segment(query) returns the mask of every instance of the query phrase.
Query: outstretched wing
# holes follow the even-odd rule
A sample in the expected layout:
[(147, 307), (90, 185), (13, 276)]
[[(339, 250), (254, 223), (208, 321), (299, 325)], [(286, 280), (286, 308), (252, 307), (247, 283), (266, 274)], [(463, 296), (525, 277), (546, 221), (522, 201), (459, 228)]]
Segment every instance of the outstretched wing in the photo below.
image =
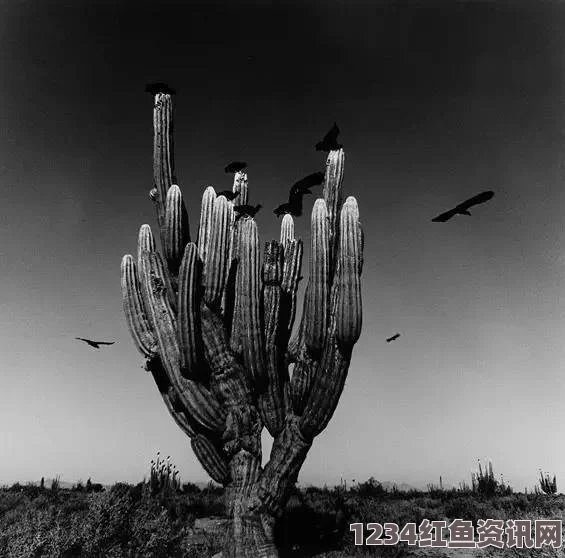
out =
[(466, 210), (475, 205), (484, 203), (489, 200), (494, 196), (494, 192), (490, 191), (485, 191), (474, 196), (463, 202), (456, 207), (459, 209)]
[(108, 342), (96, 341), (95, 343), (98, 345), (112, 345), (116, 342)]
[(432, 219), (432, 222), (445, 222), (452, 218), (456, 213), (456, 209), (451, 209), (439, 215)]

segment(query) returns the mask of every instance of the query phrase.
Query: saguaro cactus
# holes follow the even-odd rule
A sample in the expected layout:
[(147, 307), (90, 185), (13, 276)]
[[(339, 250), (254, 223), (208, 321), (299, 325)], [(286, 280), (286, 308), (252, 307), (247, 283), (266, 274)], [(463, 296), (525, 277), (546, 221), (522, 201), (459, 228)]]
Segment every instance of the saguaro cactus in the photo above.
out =
[[(155, 205), (163, 256), (159, 253), (149, 225), (143, 225), (139, 232), (137, 258), (125, 254), (121, 264), (121, 280), (125, 315), (136, 346), (143, 356), (166, 406), (178, 426), (189, 436), (194, 453), (210, 477), (226, 487), (226, 505), (231, 524), (223, 554), (224, 558), (270, 558), (278, 556), (273, 538), (273, 525), (282, 512), (314, 438), (328, 425), (343, 389), (353, 348), (361, 333), (361, 284), (363, 237), (356, 198), (342, 199), (344, 149), (328, 153), (323, 197), (316, 200), (311, 217), (311, 259), (303, 311), (297, 333), (292, 338), (303, 253), (302, 240), (294, 238), (294, 225), (290, 214), (282, 219), (280, 240), (267, 242), (261, 257), (257, 225), (253, 217), (234, 218), (233, 204), (209, 187), (204, 191), (197, 239), (191, 242), (188, 219), (180, 188), (175, 183), (171, 90), (164, 90), (154, 95), (154, 187), (149, 194)], [(247, 174), (237, 172), (232, 190), (241, 193), (234, 203), (248, 203)], [(274, 439), (269, 462), (262, 468), (261, 433), (265, 427)]]

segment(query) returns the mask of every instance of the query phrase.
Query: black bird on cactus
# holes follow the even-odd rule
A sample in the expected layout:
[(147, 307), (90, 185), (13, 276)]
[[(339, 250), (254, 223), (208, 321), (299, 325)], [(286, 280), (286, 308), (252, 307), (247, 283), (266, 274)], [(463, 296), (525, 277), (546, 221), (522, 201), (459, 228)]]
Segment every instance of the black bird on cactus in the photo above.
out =
[(491, 199), (494, 195), (494, 191), (486, 191), (472, 197), (449, 210), (439, 215), (432, 219), (433, 222), (446, 222), (457, 214), (471, 216), (469, 209), (474, 206), (485, 202)]
[(245, 216), (253, 218), (261, 208), (263, 206), (260, 204), (254, 206), (247, 204), (243, 205), (238, 205), (234, 206), (234, 210), (237, 214), (235, 221)]
[(216, 195), (217, 198), (221, 197), (219, 196), (224, 196), (228, 201), (232, 201), (239, 196), (239, 192), (233, 192), (230, 190), (223, 190), (222, 192), (218, 192)]
[(391, 337), (386, 339), (387, 343), (389, 343), (399, 338), (400, 337), (400, 333), (397, 333)]
[(93, 341), (85, 338), (83, 338), (75, 337), (76, 340), (80, 340), (83, 341), (89, 345), (94, 348), (99, 349), (101, 345), (112, 345), (116, 342)]
[(327, 152), (340, 149), (342, 146), (342, 144), (337, 143), (337, 138), (340, 132), (340, 131), (335, 121), (332, 127), (324, 137), (322, 141), (318, 142), (315, 147), (316, 151), (322, 151)]
[(247, 167), (247, 163), (246, 162), (238, 161), (234, 161), (229, 164), (224, 169), (226, 173), (236, 173), (240, 171), (241, 171)]
[(155, 82), (145, 85), (145, 92), (150, 93), (154, 95), (161, 93), (168, 94), (174, 94), (177, 92), (166, 84), (162, 82)]

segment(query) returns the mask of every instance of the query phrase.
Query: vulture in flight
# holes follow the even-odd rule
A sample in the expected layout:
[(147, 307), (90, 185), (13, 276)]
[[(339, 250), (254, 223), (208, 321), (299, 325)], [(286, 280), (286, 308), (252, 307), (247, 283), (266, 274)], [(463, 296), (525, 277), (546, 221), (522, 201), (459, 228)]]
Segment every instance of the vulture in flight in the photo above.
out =
[(342, 144), (337, 144), (337, 138), (340, 132), (340, 131), (335, 121), (332, 127), (324, 137), (322, 141), (318, 142), (315, 147), (316, 151), (321, 151), (328, 152), (332, 150), (337, 150), (341, 148)]
[(93, 341), (88, 339), (83, 338), (75, 337), (75, 339), (83, 341), (89, 345), (94, 348), (99, 349), (101, 345), (112, 345), (116, 342), (114, 342)]
[(397, 333), (391, 337), (386, 339), (387, 343), (389, 343), (399, 338), (400, 337), (400, 333)]
[(316, 172), (308, 175), (295, 183), (290, 190), (288, 202), (282, 204), (275, 208), (273, 212), (279, 217), (284, 214), (290, 214), (297, 217), (302, 215), (303, 201), (303, 196), (306, 194), (312, 194), (310, 187), (319, 185), (323, 183), (325, 176), (325, 172)]
[(480, 193), (459, 204), (453, 208), (439, 215), (432, 219), (433, 222), (446, 222), (457, 214), (464, 215), (471, 215), (469, 209), (474, 206), (485, 202), (491, 199), (494, 195), (494, 191), (486, 191), (481, 193)]

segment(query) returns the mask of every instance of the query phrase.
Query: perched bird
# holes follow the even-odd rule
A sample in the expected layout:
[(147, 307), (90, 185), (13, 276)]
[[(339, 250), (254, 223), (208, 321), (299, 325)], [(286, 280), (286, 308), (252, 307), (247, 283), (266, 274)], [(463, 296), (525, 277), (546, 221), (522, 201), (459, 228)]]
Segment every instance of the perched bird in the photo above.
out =
[(112, 345), (116, 342), (114, 342), (93, 341), (88, 339), (83, 338), (75, 337), (75, 339), (83, 341), (94, 348), (99, 349), (101, 345)]
[(150, 83), (145, 86), (145, 92), (155, 95), (159, 93), (170, 94), (174, 94), (177, 92), (166, 84), (161, 82), (156, 82), (154, 83)]
[(314, 186), (317, 186), (323, 183), (325, 178), (325, 173), (320, 171), (311, 174), (298, 181), (291, 187), (290, 194), (292, 195), (293, 193), (300, 192), (311, 193), (309, 189)]
[(238, 205), (234, 206), (234, 210), (237, 214), (235, 221), (244, 216), (247, 216), (253, 218), (260, 209), (263, 206), (259, 204), (255, 206), (246, 204), (244, 205)]
[(291, 192), (289, 197), (289, 201), (280, 205), (273, 211), (277, 217), (288, 213), (294, 216), (298, 217), (302, 215), (303, 203), (303, 196), (306, 194), (311, 194), (312, 192), (307, 189), (295, 192)]
[(469, 208), (487, 201), (491, 199), (494, 195), (494, 191), (486, 191), (472, 197), (451, 209), (439, 215), (432, 219), (433, 222), (446, 222), (457, 214), (470, 216)]
[(401, 334), (397, 333), (391, 337), (386, 339), (387, 343), (388, 343), (397, 339), (401, 336), (399, 335)]
[(316, 151), (321, 151), (328, 152), (332, 150), (337, 150), (341, 148), (342, 144), (337, 144), (337, 136), (339, 135), (340, 131), (335, 121), (334, 124), (327, 134), (324, 136), (323, 140), (317, 143), (315, 147)]
[(246, 168), (247, 167), (247, 163), (246, 162), (238, 161), (234, 161), (229, 164), (224, 169), (226, 173), (235, 173), (240, 171)]
[(230, 190), (225, 190), (217, 193), (217, 197), (222, 196), (223, 196), (229, 201), (233, 201), (238, 195), (239, 197), (239, 192), (234, 192)]

